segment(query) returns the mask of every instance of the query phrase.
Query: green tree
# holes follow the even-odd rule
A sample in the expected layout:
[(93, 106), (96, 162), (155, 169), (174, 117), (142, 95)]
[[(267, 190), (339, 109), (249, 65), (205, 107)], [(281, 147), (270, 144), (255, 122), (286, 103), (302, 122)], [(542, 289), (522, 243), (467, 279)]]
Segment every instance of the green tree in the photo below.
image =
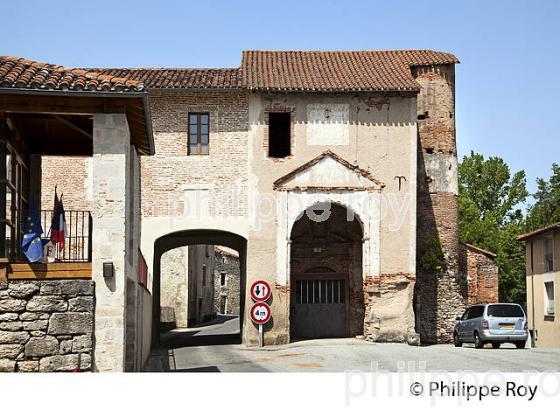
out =
[(542, 178), (537, 178), (537, 191), (533, 196), (536, 202), (528, 208), (527, 224), (528, 230), (533, 230), (555, 223), (560, 222), (560, 165), (553, 163), (552, 168), (552, 175), (547, 182)]
[(469, 156), (465, 156), (459, 166), (459, 218), (460, 240), (486, 249), (496, 254), (496, 262), (500, 271), (500, 301), (525, 304), (525, 264), (523, 244), (515, 239), (517, 235), (525, 230), (525, 222), (521, 207), (528, 195), (525, 172), (521, 170), (512, 175), (508, 165), (500, 157), (490, 157), (486, 160), (482, 154), (471, 152)]

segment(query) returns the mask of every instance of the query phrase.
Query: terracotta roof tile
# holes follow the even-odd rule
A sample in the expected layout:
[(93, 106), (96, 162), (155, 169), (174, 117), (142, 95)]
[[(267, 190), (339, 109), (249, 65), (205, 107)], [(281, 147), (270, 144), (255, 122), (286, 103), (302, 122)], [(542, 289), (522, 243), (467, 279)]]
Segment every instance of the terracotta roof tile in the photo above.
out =
[(100, 75), (100, 73), (84, 70), (67, 68), (57, 65), (37, 62), (16, 57), (0, 56), (0, 88), (34, 89), (43, 90), (68, 90), (77, 91), (81, 90), (96, 91), (142, 91), (145, 87), (140, 81), (109, 75)]
[(192, 68), (90, 68), (89, 70), (103, 74), (127, 78), (133, 80), (141, 81), (148, 89), (241, 89), (239, 70), (238, 68), (204, 68), (200, 69)]
[(151, 89), (239, 89), (289, 91), (416, 91), (421, 88), (412, 76), (411, 67), (421, 65), (454, 64), (460, 62), (450, 53), (426, 50), (396, 50), (392, 51), (244, 51), (241, 68), (102, 68), (70, 69), (55, 65), (40, 63), (14, 57), (0, 57), (0, 87), (112, 91), (142, 90), (144, 86)]
[(412, 76), (410, 67), (421, 65), (454, 64), (460, 62), (455, 56), (449, 53), (426, 50), (397, 50), (393, 51), (244, 51), (242, 60), (243, 86), (252, 90), (305, 91), (374, 91), (391, 90), (418, 91), (420, 87)]

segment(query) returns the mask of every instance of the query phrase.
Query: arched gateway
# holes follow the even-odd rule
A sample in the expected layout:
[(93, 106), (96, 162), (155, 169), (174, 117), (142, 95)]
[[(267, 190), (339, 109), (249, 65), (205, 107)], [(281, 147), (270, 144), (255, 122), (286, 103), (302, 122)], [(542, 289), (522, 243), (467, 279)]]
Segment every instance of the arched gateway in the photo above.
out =
[(161, 271), (161, 258), (164, 253), (175, 248), (187, 246), (208, 244), (225, 246), (238, 252), (240, 265), (240, 291), (239, 312), (240, 332), (243, 333), (243, 325), (245, 301), (246, 269), (247, 239), (237, 234), (231, 232), (213, 229), (192, 229), (190, 230), (182, 230), (169, 233), (160, 237), (154, 242), (153, 274), (153, 294), (152, 317), (152, 344), (156, 346), (159, 342), (160, 331)]
[(306, 338), (348, 337), (363, 334), (364, 305), (362, 261), (362, 240), (363, 236), (361, 224), (355, 215), (345, 207), (334, 203), (327, 202), (315, 205), (307, 209), (294, 224), (291, 233), (290, 278), (291, 292), (290, 326), (291, 340)]

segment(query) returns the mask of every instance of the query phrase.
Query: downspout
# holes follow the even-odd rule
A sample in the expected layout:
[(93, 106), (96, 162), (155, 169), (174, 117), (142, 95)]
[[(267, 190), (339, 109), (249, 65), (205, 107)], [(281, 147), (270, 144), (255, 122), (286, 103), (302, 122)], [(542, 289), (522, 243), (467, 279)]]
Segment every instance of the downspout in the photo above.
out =
[(530, 260), (531, 282), (531, 305), (532, 327), (531, 331), (532, 333), (533, 348), (536, 344), (537, 336), (535, 326), (535, 299), (534, 286), (534, 267), (533, 246), (533, 242), (531, 239), (530, 244), (530, 254), (531, 252)]

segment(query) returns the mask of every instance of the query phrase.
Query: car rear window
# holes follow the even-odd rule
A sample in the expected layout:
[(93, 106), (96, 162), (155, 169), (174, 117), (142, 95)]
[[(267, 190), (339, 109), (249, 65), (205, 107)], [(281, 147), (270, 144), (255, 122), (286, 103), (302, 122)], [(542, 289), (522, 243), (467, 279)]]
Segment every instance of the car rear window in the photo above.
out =
[(488, 306), (487, 315), (495, 317), (524, 317), (524, 313), (521, 307), (517, 305), (497, 304)]

